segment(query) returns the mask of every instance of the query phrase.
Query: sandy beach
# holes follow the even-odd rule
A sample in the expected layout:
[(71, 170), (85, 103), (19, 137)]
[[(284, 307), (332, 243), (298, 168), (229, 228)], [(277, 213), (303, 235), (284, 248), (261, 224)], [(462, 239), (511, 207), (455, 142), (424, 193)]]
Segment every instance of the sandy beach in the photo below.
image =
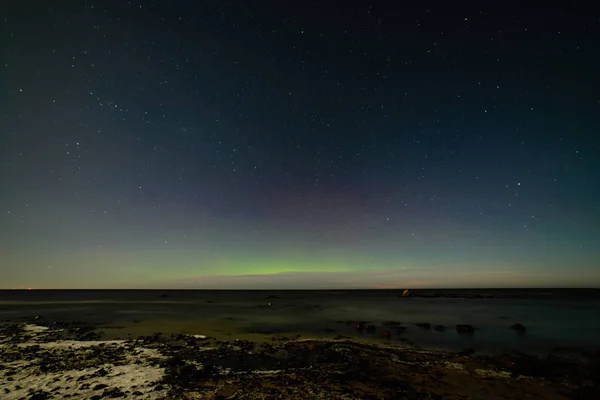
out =
[(27, 323), (5, 324), (0, 327), (0, 398), (5, 399), (100, 399), (107, 398), (152, 399), (583, 399), (598, 398), (599, 391), (594, 379), (598, 376), (600, 355), (596, 353), (583, 354), (579, 362), (551, 355), (543, 358), (521, 354), (488, 356), (457, 352), (432, 351), (396, 343), (370, 343), (345, 337), (318, 339), (300, 336), (264, 335), (257, 341), (243, 339), (221, 340), (199, 332), (192, 334), (158, 332), (121, 340), (99, 340), (104, 333), (86, 323), (50, 321), (40, 318)]

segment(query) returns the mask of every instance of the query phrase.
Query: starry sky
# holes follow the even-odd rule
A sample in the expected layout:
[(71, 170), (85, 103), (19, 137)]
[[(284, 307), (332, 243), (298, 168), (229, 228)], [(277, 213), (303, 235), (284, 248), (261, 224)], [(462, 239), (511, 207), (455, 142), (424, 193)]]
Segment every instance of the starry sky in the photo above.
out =
[(56, 0), (8, 2), (2, 5), (0, 63), (0, 288), (359, 288), (600, 286), (600, 56), (597, 50), (600, 23), (591, 3), (577, 1), (365, 2), (304, 1), (300, 2)]

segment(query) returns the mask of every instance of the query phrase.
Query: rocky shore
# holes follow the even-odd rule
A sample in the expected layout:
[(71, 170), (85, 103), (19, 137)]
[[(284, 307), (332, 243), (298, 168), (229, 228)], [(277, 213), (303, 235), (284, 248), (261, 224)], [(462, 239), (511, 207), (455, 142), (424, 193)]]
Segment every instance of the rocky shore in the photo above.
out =
[[(305, 339), (298, 337), (271, 336), (265, 343), (242, 340), (222, 341), (201, 335), (157, 334), (124, 340), (100, 341), (100, 334), (94, 327), (81, 323), (47, 322), (42, 319), (25, 323), (0, 325), (0, 399), (106, 399), (115, 398), (138, 399), (465, 399), (599, 399), (600, 354), (587, 354), (581, 362), (553, 356), (542, 358), (517, 354), (494, 356), (470, 355), (466, 352), (455, 353), (437, 352), (395, 345), (365, 343), (341, 337), (336, 339)], [(387, 320), (388, 328), (399, 324)]]

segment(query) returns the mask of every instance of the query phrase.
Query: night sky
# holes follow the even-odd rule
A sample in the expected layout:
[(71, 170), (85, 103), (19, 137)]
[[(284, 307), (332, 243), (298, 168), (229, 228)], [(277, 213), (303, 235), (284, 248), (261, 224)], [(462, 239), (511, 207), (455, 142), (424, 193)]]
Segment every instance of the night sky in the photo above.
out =
[(327, 288), (600, 286), (600, 23), (592, 1), (378, 2), (124, 1), (15, 1), (2, 3), (0, 57), (0, 288)]

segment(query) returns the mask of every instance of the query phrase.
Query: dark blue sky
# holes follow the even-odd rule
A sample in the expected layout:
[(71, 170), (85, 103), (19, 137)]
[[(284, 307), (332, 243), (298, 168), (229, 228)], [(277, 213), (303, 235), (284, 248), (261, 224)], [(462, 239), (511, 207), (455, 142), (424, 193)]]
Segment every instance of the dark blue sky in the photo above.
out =
[(262, 3), (252, 6), (235, 2), (157, 1), (103, 2), (86, 0), (10, 4), (2, 19), (0, 118), (1, 238), (0, 287), (322, 287), (599, 286), (600, 166), (599, 21), (584, 2), (420, 2), (405, 6), (393, 3), (345, 2)]

